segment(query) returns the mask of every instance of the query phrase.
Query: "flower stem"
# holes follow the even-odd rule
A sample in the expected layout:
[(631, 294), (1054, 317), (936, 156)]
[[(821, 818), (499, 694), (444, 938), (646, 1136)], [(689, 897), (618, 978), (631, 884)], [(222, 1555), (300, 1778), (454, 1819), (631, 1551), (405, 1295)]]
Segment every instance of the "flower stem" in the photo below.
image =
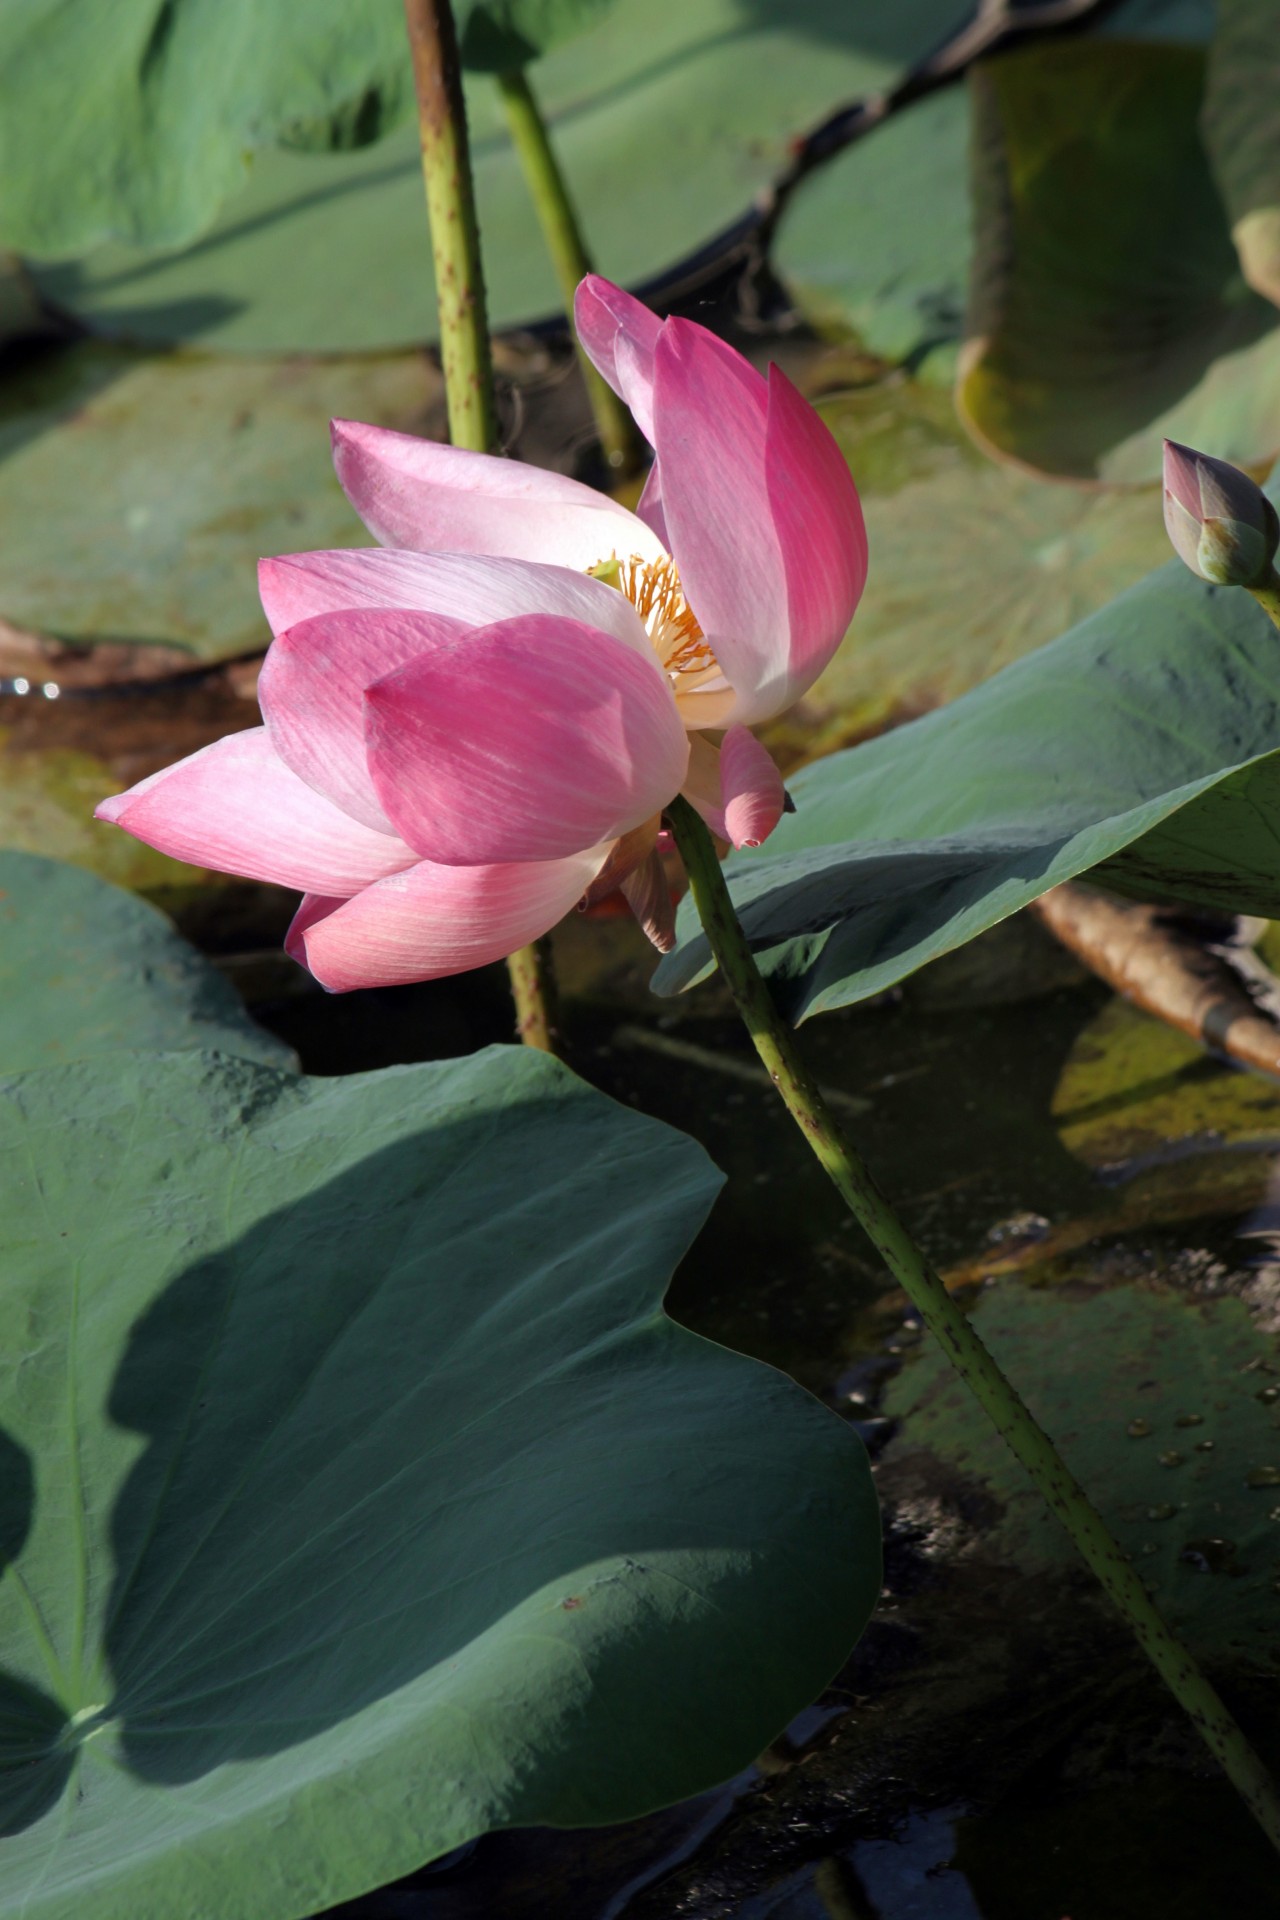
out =
[(1272, 564), (1267, 580), (1260, 586), (1248, 589), (1276, 626), (1280, 629), (1280, 574)]
[[(458, 46), (450, 0), (404, 0), (417, 99), (421, 150), (437, 295), (441, 354), (451, 442), (458, 447), (491, 454), (498, 446), (497, 415), (480, 246)], [(541, 942), (509, 957), (508, 968), (521, 1041), (554, 1052), (551, 1005), (553, 985), (549, 953)]]
[(450, 0), (404, 0), (417, 97), (422, 160), (437, 293), (441, 354), (452, 443), (474, 451), (493, 452), (498, 440), (491, 355), (460, 61)]
[[(548, 130), (524, 69), (512, 69), (497, 75), (511, 136), (560, 287), (567, 317), (572, 328), (575, 290), (583, 277), (593, 271), (569, 191), (550, 140)], [(642, 461), (641, 448), (629, 412), (575, 339), (578, 355), (605, 460), (611, 471), (621, 479), (638, 471)]]
[(694, 901), (713, 952), (762, 1061), (814, 1154), (955, 1368), (1022, 1465), (1137, 1638), (1141, 1648), (1192, 1721), (1274, 1847), (1280, 1851), (1280, 1793), (1264, 1765), (1190, 1653), (1169, 1629), (1117, 1542), (966, 1317), (910, 1237), (841, 1130), (810, 1075), (758, 969), (734, 909), (709, 832), (689, 803), (679, 797), (666, 812), (687, 872)]
[(507, 963), (517, 1016), (517, 1036), (522, 1043), (550, 1053), (556, 1053), (556, 1025), (557, 997), (550, 938), (545, 937), (512, 954)]

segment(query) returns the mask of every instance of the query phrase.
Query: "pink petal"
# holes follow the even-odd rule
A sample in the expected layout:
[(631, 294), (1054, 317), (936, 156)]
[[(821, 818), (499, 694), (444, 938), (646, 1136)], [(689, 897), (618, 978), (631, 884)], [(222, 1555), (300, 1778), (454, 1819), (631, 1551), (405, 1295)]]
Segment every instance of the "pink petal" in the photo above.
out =
[(528, 613), (555, 614), (599, 628), (652, 659), (652, 647), (631, 604), (621, 592), (581, 572), (504, 557), (463, 554), (419, 554), (401, 550), (341, 549), (276, 557), (259, 563), (259, 591), (272, 631), (279, 636), (309, 618), (355, 608), (403, 609), (439, 615), (475, 627)]
[(332, 992), (424, 981), (462, 972), (496, 961), (545, 933), (581, 899), (608, 850), (598, 847), (564, 860), (503, 865), (453, 866), (422, 861), (342, 902), (310, 895), (302, 904), (286, 938), (287, 951)]
[(663, 328), (655, 353), (655, 419), (665, 525), (690, 603), (737, 697), (728, 713), (721, 705), (714, 720), (756, 721), (784, 710), (816, 677), (844, 636), (865, 577), (866, 539), (851, 476), (826, 428), (775, 367), (767, 383), (726, 345), (690, 323), (672, 320)]
[(554, 860), (627, 832), (653, 816), (682, 785), (689, 751), (669, 684), (651, 653), (648, 659), (586, 624), (532, 615), (436, 642), (414, 660), (369, 688), (365, 701), (369, 769), (383, 810), (408, 842), (434, 861), (451, 865)]
[(817, 679), (842, 641), (862, 595), (868, 568), (868, 544), (860, 501), (846, 461), (827, 426), (776, 365), (770, 368), (765, 463), (769, 499), (785, 567), (790, 634), (787, 680), (777, 712), (799, 698)]
[(682, 792), (699, 813), (712, 832), (721, 840), (728, 840), (729, 834), (725, 817), (720, 758), (720, 750), (703, 733), (693, 733), (690, 737), (690, 757)]
[(370, 685), (439, 642), (471, 631), (460, 621), (442, 615), (380, 609), (351, 609), (305, 620), (280, 634), (268, 651), (258, 683), (258, 699), (275, 750), (292, 772), (364, 825), (386, 834), (393, 831), (379, 802), (368, 770), (364, 724), (364, 692)]
[(785, 793), (782, 777), (770, 754), (748, 729), (740, 725), (729, 729), (721, 745), (720, 768), (727, 836), (735, 848), (759, 846), (772, 833), (784, 811)]
[(355, 422), (335, 420), (332, 424), (334, 458), (340, 482), (365, 525), (383, 545), (424, 551), (493, 554), (584, 570), (616, 553), (652, 556), (659, 550), (651, 533), (626, 508), (579, 482), (526, 464), (477, 453)]
[(652, 944), (662, 953), (670, 952), (675, 944), (675, 905), (662, 859), (656, 850), (652, 851), (622, 879), (619, 888), (638, 923)]
[(274, 751), (266, 727), (229, 735), (100, 804), (95, 813), (175, 859), (293, 888), (344, 897), (412, 864), (416, 856), (396, 838), (358, 823), (292, 773)]
[(654, 532), (666, 551), (671, 551), (667, 530), (663, 505), (660, 468), (656, 459), (649, 472), (637, 506), (637, 515)]
[(644, 437), (653, 444), (653, 354), (662, 323), (645, 305), (612, 283), (592, 273), (581, 280), (575, 298), (574, 321), (579, 342), (606, 381), (626, 403)]

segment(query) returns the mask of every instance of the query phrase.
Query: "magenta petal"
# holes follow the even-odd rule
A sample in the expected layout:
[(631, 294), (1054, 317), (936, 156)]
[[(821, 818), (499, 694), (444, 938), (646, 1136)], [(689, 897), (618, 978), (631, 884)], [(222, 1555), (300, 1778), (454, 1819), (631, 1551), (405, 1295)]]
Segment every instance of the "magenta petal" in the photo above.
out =
[(655, 848), (622, 879), (618, 887), (640, 926), (657, 951), (669, 953), (675, 945), (675, 904), (672, 899), (670, 886), (660, 854)]
[(444, 640), (368, 689), (365, 704), (369, 769), (382, 807), (398, 832), (427, 858), (450, 865), (554, 860), (623, 834), (652, 817), (681, 787), (689, 750), (669, 683), (650, 652), (648, 659), (586, 624), (533, 615)]
[(645, 484), (637, 504), (637, 515), (654, 533), (666, 551), (670, 552), (670, 543), (667, 530), (663, 505), (660, 467), (656, 458), (646, 478)]
[(866, 541), (855, 489), (845, 463), (827, 429), (775, 367), (767, 383), (727, 346), (688, 323), (672, 321), (664, 328), (655, 353), (655, 414), (665, 525), (690, 603), (736, 696), (731, 712), (717, 717), (750, 723), (780, 712), (811, 684), (842, 640), (866, 576)]
[(584, 277), (576, 291), (574, 315), (575, 327), (581, 345), (606, 381), (627, 404), (642, 434), (653, 444), (653, 354), (662, 323), (645, 305), (612, 283), (594, 274)]
[(379, 803), (367, 766), (363, 701), (365, 688), (436, 644), (470, 631), (462, 622), (441, 615), (381, 609), (351, 609), (305, 620), (280, 635), (268, 651), (258, 684), (259, 703), (275, 750), (288, 767), (301, 779), (365, 825), (385, 833), (393, 832)]
[(582, 572), (510, 558), (465, 554), (422, 554), (386, 549), (341, 549), (275, 557), (259, 563), (259, 591), (273, 632), (279, 635), (314, 617), (359, 608), (401, 609), (433, 614), (478, 627), (527, 613), (554, 614), (596, 626), (650, 657), (652, 649), (633, 607), (623, 594)]
[(763, 379), (713, 336), (688, 322), (670, 321), (663, 330), (655, 354), (655, 424), (665, 525), (688, 601), (738, 698), (730, 717), (743, 720), (779, 707), (770, 697), (773, 685), (785, 683), (788, 640), (786, 582), (765, 475), (767, 388)]
[(334, 458), (339, 480), (364, 524), (384, 546), (425, 551), (500, 555), (584, 570), (615, 553), (651, 555), (657, 550), (652, 536), (629, 510), (579, 482), (532, 466), (354, 422), (335, 420), (332, 424)]
[(289, 952), (331, 991), (411, 983), (460, 973), (500, 959), (547, 932), (581, 899), (609, 851), (596, 847), (565, 860), (508, 865), (444, 866), (422, 861), (344, 902), (312, 896), (303, 901), (285, 942)]
[(783, 708), (801, 696), (824, 669), (844, 637), (860, 599), (867, 578), (868, 546), (860, 500), (846, 461), (828, 428), (776, 365), (770, 369), (765, 461), (768, 495), (785, 570), (790, 640), (786, 685), (780, 697)]
[(782, 815), (786, 801), (782, 777), (769, 753), (750, 731), (741, 725), (730, 728), (721, 744), (720, 767), (727, 837), (735, 848), (759, 846), (772, 833)]
[(266, 727), (231, 734), (100, 804), (95, 813), (175, 859), (293, 888), (344, 897), (413, 863), (416, 856), (395, 837), (360, 824), (293, 774), (275, 752)]

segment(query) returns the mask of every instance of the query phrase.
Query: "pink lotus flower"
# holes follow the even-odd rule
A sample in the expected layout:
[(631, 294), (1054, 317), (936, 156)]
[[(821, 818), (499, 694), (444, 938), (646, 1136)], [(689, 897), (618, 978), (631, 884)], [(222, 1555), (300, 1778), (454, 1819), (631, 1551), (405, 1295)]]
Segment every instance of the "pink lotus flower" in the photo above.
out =
[(812, 684), (842, 640), (866, 580), (866, 539), (856, 491), (831, 434), (776, 367), (766, 380), (707, 330), (678, 318), (662, 322), (620, 289), (592, 276), (578, 289), (577, 322), (587, 351), (630, 408), (657, 455), (636, 514), (564, 476), (353, 422), (334, 422), (335, 465), (349, 499), (383, 548), (301, 554), (262, 562), (259, 589), (274, 636), (258, 687), (264, 726), (227, 737), (101, 804), (97, 814), (174, 857), (303, 890), (287, 949), (332, 990), (429, 979), (483, 965), (541, 936), (574, 905), (620, 886), (657, 946), (672, 942), (671, 905), (657, 850), (662, 808), (683, 791), (720, 836), (739, 846), (760, 844), (784, 808), (781, 776), (748, 727), (784, 710)]

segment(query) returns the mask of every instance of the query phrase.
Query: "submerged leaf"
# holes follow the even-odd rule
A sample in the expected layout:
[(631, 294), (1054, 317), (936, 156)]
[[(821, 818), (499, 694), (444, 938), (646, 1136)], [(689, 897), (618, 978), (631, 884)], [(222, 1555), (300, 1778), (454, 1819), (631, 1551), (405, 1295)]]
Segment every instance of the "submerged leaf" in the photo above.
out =
[[(1127, 1286), (1084, 1301), (1008, 1283), (987, 1290), (973, 1311), (975, 1324), (1154, 1591), (1162, 1611), (1196, 1653), (1225, 1668), (1280, 1674), (1280, 1611), (1276, 1605), (1278, 1524), (1272, 1513), (1280, 1486), (1280, 1427), (1276, 1407), (1280, 1346), (1253, 1330), (1246, 1307), (1234, 1299), (1199, 1303)], [(983, 1538), (984, 1548), (1030, 1572), (1073, 1570), (1076, 1550), (938, 1350), (926, 1346), (890, 1387), (885, 1410), (904, 1425), (887, 1458), (898, 1462), (923, 1449), (996, 1497), (1000, 1511)]]
[[(807, 316), (824, 330), (851, 330), (868, 351), (923, 367), (926, 378), (949, 381), (961, 338), (973, 247), (970, 170), (972, 104), (961, 65), (948, 86), (893, 112), (805, 178), (786, 205), (770, 259)], [(1214, 0), (1123, 0), (1076, 16), (1073, 35), (1199, 45), (1211, 39)], [(1075, 92), (1069, 67), (1061, 84)]]
[(265, 645), (269, 635), (256, 592), (256, 559), (268, 554), (367, 542), (332, 472), (326, 422), (339, 414), (398, 428), (441, 431), (434, 412), (441, 394), (439, 377), (419, 354), (368, 360), (235, 361), (194, 355), (145, 356), (93, 342), (23, 363), (0, 386), (0, 516), (7, 533), (0, 616), (69, 639), (180, 642), (211, 656)]
[(1227, 208), (1246, 279), (1261, 294), (1280, 306), (1280, 137), (1274, 107), (1280, 84), (1280, 49), (1272, 0), (1218, 0), (1218, 26), (1210, 51), (1202, 130), (1210, 161)]
[(1263, 463), (1280, 449), (1280, 320), (1271, 304), (1247, 288), (1197, 125), (1205, 78), (1203, 55), (1185, 47), (1085, 41), (1024, 49), (976, 70), (975, 191), (976, 259), (957, 399), (963, 418), (985, 449), (1038, 470), (1070, 478), (1134, 483), (1159, 475), (1162, 438), (1173, 437), (1240, 464)]
[[(1239, 1072), (1212, 1058), (1191, 1038), (1115, 998), (1079, 1033), (1053, 1090), (1051, 1111), (1066, 1149), (1087, 1164), (1107, 1173), (1109, 1190), (1155, 1167), (1177, 1168), (1172, 1185), (1200, 1191), (1203, 1183), (1191, 1176), (1188, 1161), (1203, 1154), (1228, 1153), (1237, 1167), (1244, 1158), (1280, 1149), (1280, 1088), (1259, 1074)], [(1217, 1210), (1238, 1216), (1256, 1202), (1227, 1191), (1227, 1205)], [(1130, 1231), (1143, 1225), (1140, 1213), (1131, 1208)]]

